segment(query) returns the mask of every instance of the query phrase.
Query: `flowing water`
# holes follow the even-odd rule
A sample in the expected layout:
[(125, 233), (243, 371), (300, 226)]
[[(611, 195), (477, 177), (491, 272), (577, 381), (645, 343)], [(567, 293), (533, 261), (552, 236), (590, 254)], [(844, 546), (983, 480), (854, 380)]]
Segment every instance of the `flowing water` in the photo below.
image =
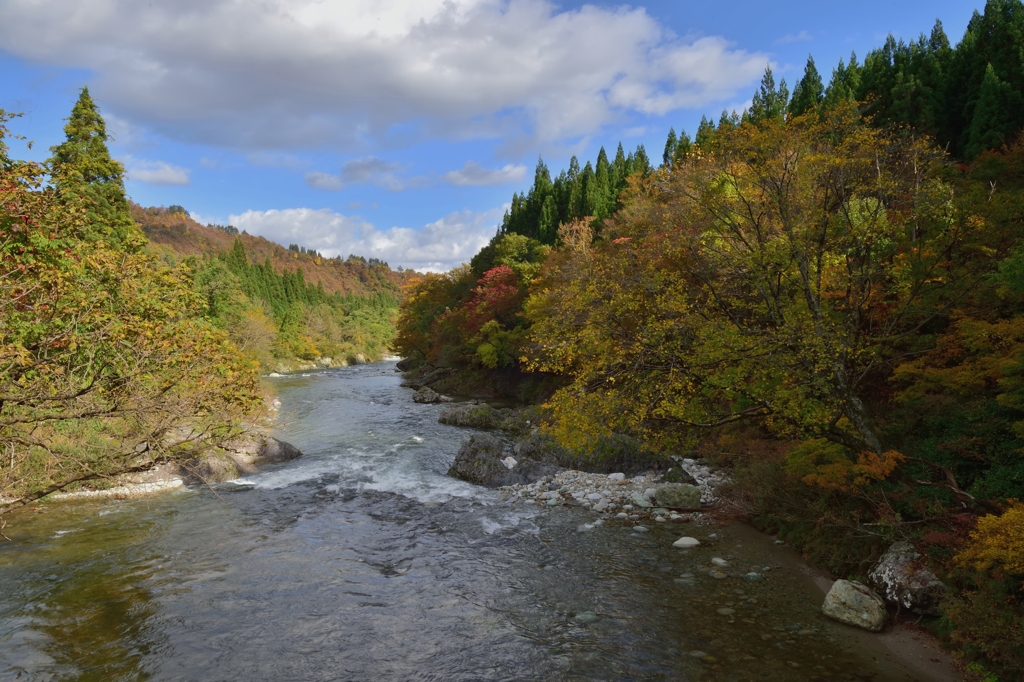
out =
[[(389, 362), (275, 380), (283, 406), (280, 436), (304, 450), (304, 457), (214, 490), (199, 487), (139, 500), (42, 504), (12, 516), (0, 548), (0, 679), (63, 680), (591, 680), (913, 680), (861, 634), (820, 617), (821, 594), (789, 554), (746, 527), (657, 524), (645, 535), (612, 521), (587, 532), (578, 530), (594, 513), (568, 508), (547, 509), (505, 502), (498, 493), (447, 478), (444, 474), (468, 430), (437, 424), (438, 407), (413, 404)], [(735, 567), (771, 567), (764, 582), (711, 578), (705, 570), (711, 556), (726, 557)], [(684, 533), (706, 542), (697, 550), (675, 550), (670, 543)]]

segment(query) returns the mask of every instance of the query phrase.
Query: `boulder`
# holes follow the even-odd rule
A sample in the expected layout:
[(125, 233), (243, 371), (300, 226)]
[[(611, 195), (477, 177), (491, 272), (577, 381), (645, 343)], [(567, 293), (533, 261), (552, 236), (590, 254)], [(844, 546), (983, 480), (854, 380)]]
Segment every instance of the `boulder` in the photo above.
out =
[(462, 404), (443, 409), (438, 418), (439, 423), (457, 426), (485, 429), (492, 429), (499, 428), (505, 418), (505, 413), (486, 404)]
[(635, 506), (642, 508), (649, 508), (653, 506), (648, 499), (640, 492), (633, 492), (630, 497), (630, 502)]
[(868, 587), (856, 581), (837, 580), (826, 596), (822, 608), (822, 613), (826, 616), (840, 622), (874, 632), (880, 632), (889, 618), (885, 603), (877, 594)]
[(671, 485), (663, 485), (656, 488), (655, 493), (655, 498), (660, 506), (679, 509), (692, 509), (699, 508), (701, 504), (701, 490), (695, 486), (686, 484), (673, 484)]
[(946, 585), (939, 580), (934, 573), (923, 566), (921, 554), (908, 542), (900, 541), (892, 545), (869, 573), (869, 581), (882, 595), (886, 601), (918, 614), (929, 615), (937, 615), (939, 602), (947, 590)]
[(396, 370), (403, 372), (409, 371), (415, 368), (419, 362), (416, 358), (406, 358), (399, 360), (396, 364)]
[(440, 394), (428, 387), (421, 387), (413, 396), (414, 402), (418, 403), (427, 404), (448, 402), (452, 402), (451, 398)]
[(508, 458), (504, 444), (496, 438), (487, 434), (472, 436), (463, 443), (447, 475), (475, 484), (493, 488), (508, 485), (532, 483), (546, 476), (551, 476), (562, 470), (555, 465), (543, 463), (528, 459), (519, 459), (513, 467), (509, 468), (505, 462)]
[(264, 438), (255, 458), (251, 463), (256, 465), (265, 464), (273, 464), (292, 460), (299, 457), (303, 454), (299, 449), (291, 444), (273, 437)]

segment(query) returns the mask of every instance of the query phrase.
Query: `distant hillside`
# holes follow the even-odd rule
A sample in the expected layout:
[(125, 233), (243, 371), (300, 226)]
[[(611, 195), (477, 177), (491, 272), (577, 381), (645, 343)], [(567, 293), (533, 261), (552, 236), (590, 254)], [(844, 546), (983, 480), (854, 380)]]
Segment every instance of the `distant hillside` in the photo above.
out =
[(264, 238), (245, 234), (230, 226), (200, 225), (180, 206), (145, 208), (132, 204), (132, 216), (149, 238), (148, 250), (171, 264), (193, 259), (189, 267), (194, 288), (206, 302), (206, 317), (215, 325), (227, 331), (234, 344), (265, 371), (280, 372), (380, 360), (390, 351), (403, 285), (418, 273), (392, 270), (386, 263), (360, 257), (326, 258), (297, 244), (285, 248)]
[(219, 228), (202, 225), (192, 219), (179, 207), (143, 207), (132, 203), (132, 215), (150, 240), (152, 251), (162, 256), (194, 256), (217, 255), (231, 251), (236, 238), (241, 240), (251, 261), (262, 264), (269, 258), (273, 269), (279, 273), (295, 271), (301, 267), (307, 282), (312, 285), (321, 285), (329, 293), (367, 297), (383, 293), (399, 294), (401, 286), (418, 274), (413, 271), (394, 271), (386, 264), (360, 258), (324, 258), (311, 251), (307, 252), (289, 249), (261, 237), (235, 231), (229, 226)]

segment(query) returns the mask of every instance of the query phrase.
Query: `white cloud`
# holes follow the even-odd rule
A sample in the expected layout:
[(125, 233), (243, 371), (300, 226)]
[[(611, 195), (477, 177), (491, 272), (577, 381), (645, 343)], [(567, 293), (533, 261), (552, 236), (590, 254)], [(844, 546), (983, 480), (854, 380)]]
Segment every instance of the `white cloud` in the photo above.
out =
[(789, 34), (775, 41), (775, 44), (781, 45), (799, 42), (813, 41), (813, 36), (806, 30), (802, 30), (795, 34)]
[(516, 165), (508, 164), (498, 169), (490, 169), (482, 167), (478, 162), (468, 160), (462, 169), (447, 172), (444, 176), (444, 181), (457, 186), (484, 186), (505, 184), (520, 181), (525, 177), (527, 168), (523, 165)]
[(329, 256), (354, 254), (384, 260), (394, 267), (401, 266), (421, 271), (445, 271), (470, 260), (495, 234), (506, 207), (483, 212), (465, 211), (452, 213), (419, 229), (396, 227), (381, 231), (369, 222), (327, 209), (298, 208), (262, 211), (249, 211), (229, 217), (229, 223), (252, 234), (260, 235), (281, 244), (296, 243)]
[(131, 180), (137, 180), (145, 183), (159, 185), (186, 186), (191, 185), (190, 170), (179, 166), (172, 165), (162, 161), (151, 161), (139, 159), (127, 155), (124, 160), (127, 178)]
[(758, 78), (768, 57), (739, 50), (721, 37), (678, 38), (641, 8), (585, 6), (564, 11), (548, 0), (203, 0), (165, 0), (147, 3), (130, 0), (4, 0), (0, 5), (0, 49), (29, 60), (90, 70), (94, 74), (93, 93), (121, 116), (176, 138), (254, 151), (290, 147), (331, 145), (345, 149), (361, 148), (401, 124), (422, 134), (461, 138), (526, 136), (546, 144), (591, 133), (629, 111), (657, 115), (731, 98)]

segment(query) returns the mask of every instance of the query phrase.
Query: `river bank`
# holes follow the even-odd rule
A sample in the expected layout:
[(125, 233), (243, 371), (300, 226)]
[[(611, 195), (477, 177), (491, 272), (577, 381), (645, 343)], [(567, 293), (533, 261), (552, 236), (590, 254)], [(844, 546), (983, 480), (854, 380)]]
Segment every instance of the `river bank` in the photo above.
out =
[[(39, 505), (16, 513), (6, 531), (13, 540), (0, 545), (0, 614), (0, 672), (32, 678), (158, 679), (621, 680), (680, 679), (710, 681), (827, 679), (887, 682), (935, 679), (896, 667), (841, 626), (822, 619), (813, 581), (788, 560), (787, 549), (739, 524), (652, 523), (648, 533), (634, 532), (619, 518), (580, 532), (597, 514), (578, 505), (552, 508), (503, 499), (502, 493), (461, 482), (444, 475), (468, 431), (437, 423), (441, 407), (412, 405), (388, 363), (277, 379), (285, 438), (304, 451), (304, 456), (211, 488), (196, 485), (146, 499), (94, 500)], [(737, 565), (771, 566), (762, 583), (715, 579), (700, 570), (716, 556)], [(683, 527), (703, 545), (684, 552), (671, 546)]]

